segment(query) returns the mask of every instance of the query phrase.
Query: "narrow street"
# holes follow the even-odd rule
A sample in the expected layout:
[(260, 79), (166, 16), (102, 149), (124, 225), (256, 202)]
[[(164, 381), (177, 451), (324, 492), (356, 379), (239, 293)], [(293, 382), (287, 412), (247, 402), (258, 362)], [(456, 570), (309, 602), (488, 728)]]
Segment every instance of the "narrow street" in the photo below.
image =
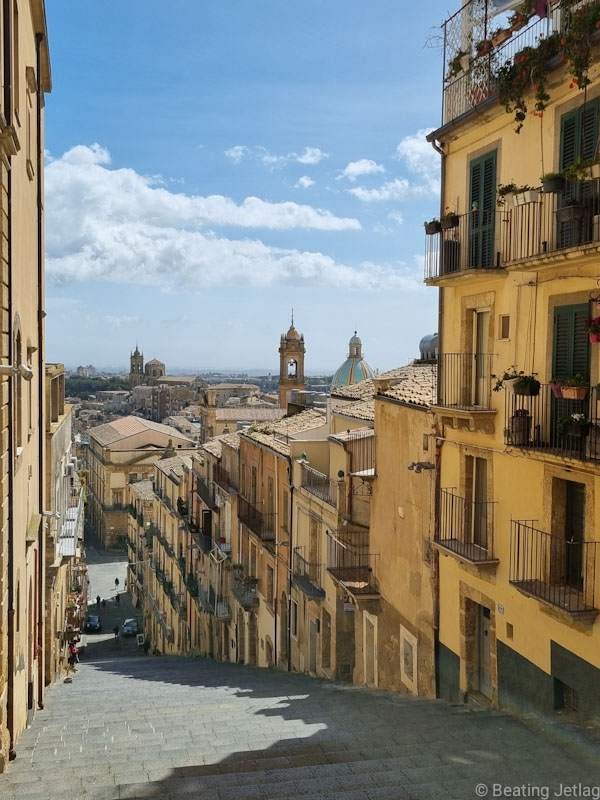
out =
[[(352, 688), (293, 675), (193, 658), (141, 657), (134, 641), (115, 643), (107, 633), (90, 639), (88, 650), (71, 685), (62, 683), (48, 690), (47, 703), (20, 741), (16, 760), (0, 779), (0, 797), (21, 800), (171, 798), (193, 797), (246, 800), (341, 798), (346, 800), (474, 798), (477, 784), (485, 784), (493, 797), (492, 784), (558, 787), (562, 784), (600, 785), (600, 768), (573, 748), (557, 744), (506, 715)], [(109, 598), (107, 627), (131, 614), (124, 596), (118, 608), (114, 607), (114, 577), (124, 580), (123, 563), (90, 549), (90, 570), (94, 603), (97, 592)]]

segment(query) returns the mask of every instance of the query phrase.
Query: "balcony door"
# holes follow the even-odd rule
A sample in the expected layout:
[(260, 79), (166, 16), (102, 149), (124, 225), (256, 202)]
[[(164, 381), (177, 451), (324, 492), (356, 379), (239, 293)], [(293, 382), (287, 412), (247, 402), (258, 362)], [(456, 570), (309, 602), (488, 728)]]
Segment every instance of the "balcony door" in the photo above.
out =
[(486, 268), (494, 266), (495, 240), (496, 177), (496, 167), (497, 155), (494, 151), (472, 161), (470, 165), (470, 179), (469, 220), (470, 224), (469, 235), (469, 268)]
[(465, 525), (468, 549), (474, 554), (477, 550), (488, 550), (488, 464), (485, 458), (467, 456), (466, 465), (467, 489), (465, 511)]
[(486, 408), (490, 385), (488, 358), (488, 353), (490, 314), (489, 310), (473, 311), (472, 346), (473, 362), (470, 405)]
[[(590, 356), (589, 339), (586, 328), (590, 311), (587, 303), (555, 307), (554, 315), (552, 374), (553, 379), (563, 379), (579, 376), (587, 383), (590, 375)], [(585, 445), (586, 438), (561, 425), (561, 420), (575, 413), (582, 413), (588, 416), (588, 400), (566, 400), (552, 397), (551, 404), (550, 436), (552, 446), (565, 450), (573, 451), (574, 455), (581, 455)]]
[(564, 529), (565, 547), (565, 582), (568, 587), (579, 591), (583, 591), (583, 548), (585, 517), (585, 485), (571, 481), (566, 481), (565, 508), (565, 525)]

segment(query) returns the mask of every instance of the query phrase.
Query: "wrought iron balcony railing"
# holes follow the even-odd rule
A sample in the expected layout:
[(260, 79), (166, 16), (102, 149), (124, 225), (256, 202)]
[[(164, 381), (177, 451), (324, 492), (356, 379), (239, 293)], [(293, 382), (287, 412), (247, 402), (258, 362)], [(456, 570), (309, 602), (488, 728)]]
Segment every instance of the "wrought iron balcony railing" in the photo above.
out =
[(596, 612), (598, 605), (596, 595), (597, 567), (600, 542), (569, 538), (556, 536), (535, 528), (529, 521), (513, 521), (511, 534), (510, 567), (510, 582), (525, 593), (573, 614)]
[(510, 217), (504, 210), (499, 211), (495, 210), (475, 210), (463, 215), (456, 215), (456, 226), (442, 230), (435, 234), (426, 236), (425, 261), (425, 281), (470, 270), (498, 269), (503, 267), (506, 259), (505, 253), (507, 245), (508, 226)]
[[(509, 38), (497, 37), (495, 43), (492, 39), (492, 31), (499, 28), (508, 29), (508, 23), (496, 14), (492, 0), (469, 0), (443, 24), (444, 79), (442, 124), (448, 124), (497, 94), (495, 76), (500, 67), (513, 62), (517, 54), (527, 47), (536, 47), (540, 41), (561, 30), (564, 25), (565, 12), (562, 8), (574, 4), (550, 0), (548, 17), (542, 18), (535, 16), (524, 23), (521, 29), (511, 29)], [(452, 62), (457, 59), (463, 62), (455, 67)], [(492, 48), (480, 46), (486, 42), (490, 42)], [(461, 52), (465, 56), (460, 59)]]
[(346, 442), (345, 446), (350, 455), (350, 470), (353, 475), (359, 474), (364, 477), (375, 476), (375, 465), (376, 445), (375, 432), (371, 430), (367, 431), (361, 431), (351, 432)]
[(496, 562), (494, 551), (494, 502), (469, 501), (449, 489), (442, 489), (440, 493), (440, 523), (434, 539), (441, 547), (466, 560), (475, 563), (485, 563)]
[(254, 608), (258, 605), (258, 596), (257, 592), (258, 578), (247, 576), (238, 570), (234, 575), (231, 586), (233, 595), (244, 610), (250, 610)]
[(481, 353), (445, 353), (439, 356), (438, 364), (439, 382), (438, 405), (448, 408), (481, 410), (491, 410), (492, 355)]
[(309, 562), (296, 551), (293, 556), (293, 575), (295, 584), (306, 594), (314, 598), (324, 597), (325, 593), (322, 587), (322, 564)]
[(328, 557), (327, 568), (330, 574), (350, 591), (355, 594), (373, 594), (377, 592), (376, 583), (376, 568), (379, 555), (370, 552), (369, 541), (369, 531), (352, 529), (349, 527), (339, 530), (336, 534), (328, 533)]
[(264, 513), (251, 504), (244, 498), (240, 497), (238, 500), (238, 519), (250, 530), (263, 541), (267, 542), (275, 540), (275, 514), (271, 513)]
[(336, 481), (330, 480), (327, 475), (313, 468), (306, 464), (302, 464), (301, 482), (301, 486), (309, 492), (319, 498), (333, 507), (337, 507), (338, 495), (338, 485)]
[(227, 491), (236, 490), (236, 484), (228, 470), (226, 470), (220, 463), (214, 467), (213, 476), (214, 480), (220, 487)]
[(204, 477), (200, 476), (196, 476), (196, 487), (197, 493), (209, 509), (213, 510), (217, 508), (215, 498), (214, 486), (210, 485)]
[[(552, 384), (542, 384), (537, 396), (519, 395), (510, 387), (505, 390), (505, 444), (515, 447), (544, 451), (563, 457), (584, 461), (600, 461), (600, 418), (598, 414), (598, 402), (600, 398), (598, 387), (583, 386), (569, 391)], [(571, 399), (571, 394), (580, 396)]]

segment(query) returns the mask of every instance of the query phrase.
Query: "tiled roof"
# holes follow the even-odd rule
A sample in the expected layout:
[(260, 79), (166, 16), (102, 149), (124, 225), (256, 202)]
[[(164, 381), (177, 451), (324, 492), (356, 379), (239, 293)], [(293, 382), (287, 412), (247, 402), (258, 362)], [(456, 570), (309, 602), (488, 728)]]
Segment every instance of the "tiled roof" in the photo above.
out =
[(206, 388), (209, 390), (218, 390), (241, 389), (247, 389), (249, 392), (253, 390), (258, 390), (260, 387), (254, 384), (238, 383), (218, 383), (216, 384), (209, 384)]
[(321, 427), (326, 423), (327, 417), (325, 412), (319, 409), (309, 409), (300, 413), (282, 419), (275, 423), (259, 425), (244, 431), (241, 435), (249, 438), (274, 450), (283, 455), (289, 455), (291, 451), (287, 440), (300, 433)]
[(332, 400), (332, 409), (336, 414), (355, 419), (359, 419), (367, 421), (374, 421), (375, 417), (374, 400), (371, 398), (368, 399), (358, 400), (354, 402), (340, 403), (336, 403)]
[(437, 370), (437, 364), (416, 364), (411, 366), (411, 372), (407, 374), (404, 380), (381, 392), (378, 396), (386, 397), (413, 405), (428, 407), (434, 403), (436, 394)]
[(90, 437), (96, 440), (101, 445), (106, 446), (146, 431), (151, 430), (161, 433), (168, 437), (189, 441), (191, 447), (194, 443), (174, 428), (136, 416), (125, 416), (91, 429), (89, 432)]
[[(376, 392), (373, 379), (371, 378), (346, 386), (337, 386), (332, 388), (330, 396), (345, 399), (351, 399), (355, 400), (362, 399), (366, 399), (374, 396)], [(396, 368), (380, 374), (378, 377), (394, 380), (400, 380), (404, 378), (411, 369), (413, 365), (407, 365), (402, 367)]]
[(239, 450), (239, 445), (240, 437), (239, 433), (235, 432), (233, 433), (225, 434), (220, 437), (221, 443), (226, 445), (235, 450)]
[(216, 419), (220, 421), (238, 421), (261, 422), (281, 419), (285, 413), (283, 409), (270, 406), (235, 406), (223, 408), (220, 407), (216, 409)]
[(131, 491), (141, 499), (144, 500), (151, 500), (154, 496), (153, 482), (150, 480), (141, 480), (130, 485)]
[(202, 445), (201, 449), (216, 457), (217, 458), (221, 458), (221, 437), (214, 437)]
[(182, 456), (177, 455), (162, 459), (161, 459), (156, 462), (156, 466), (164, 473), (168, 476), (172, 475), (181, 478), (183, 475), (184, 467), (191, 468), (191, 458), (187, 456)]

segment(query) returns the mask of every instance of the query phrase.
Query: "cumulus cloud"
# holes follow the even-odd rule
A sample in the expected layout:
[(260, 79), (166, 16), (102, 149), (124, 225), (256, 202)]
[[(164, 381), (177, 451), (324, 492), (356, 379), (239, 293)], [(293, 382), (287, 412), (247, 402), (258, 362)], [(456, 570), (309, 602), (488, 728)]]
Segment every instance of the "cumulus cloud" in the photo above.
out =
[(354, 187), (347, 191), (361, 201), (369, 203), (374, 202), (397, 201), (406, 199), (410, 195), (412, 188), (410, 182), (406, 179), (393, 179), (376, 188)]
[(249, 147), (245, 145), (236, 145), (224, 151), (224, 155), (234, 164), (240, 164), (243, 160), (252, 158), (259, 161), (265, 166), (271, 168), (282, 167), (290, 163), (295, 163), (312, 166), (319, 164), (322, 161), (329, 158), (329, 154), (317, 147), (306, 146), (301, 153), (296, 152), (292, 152), (285, 154), (276, 154), (262, 146)]
[(426, 138), (431, 129), (422, 129), (415, 134), (404, 137), (396, 147), (396, 157), (405, 163), (411, 173), (423, 180), (421, 190), (435, 194), (440, 192), (440, 157)]
[[(360, 226), (356, 220), (344, 220), (310, 207), (291, 203), (272, 204), (251, 197), (239, 205), (225, 197), (203, 197), (172, 193), (131, 169), (111, 169), (109, 152), (97, 145), (92, 147), (79, 146), (52, 161), (46, 168), (47, 269), (49, 279), (58, 284), (86, 280), (153, 286), (166, 290), (191, 291), (206, 287), (230, 285), (262, 287), (278, 284), (359, 288), (363, 289), (389, 287), (414, 290), (420, 287), (420, 275), (414, 264), (374, 264), (348, 265), (320, 252), (271, 246), (255, 238), (227, 238), (207, 229), (206, 225), (236, 225), (242, 227), (264, 227), (277, 230), (304, 227), (315, 227), (326, 230), (355, 230)], [(116, 316), (109, 324), (119, 325)]]
[(360, 159), (353, 162), (349, 162), (339, 175), (339, 179), (346, 178), (352, 182), (356, 181), (358, 177), (386, 172), (383, 166), (370, 159)]
[(295, 185), (295, 188), (302, 188), (307, 189), (311, 187), (315, 184), (314, 180), (308, 176), (301, 176)]

